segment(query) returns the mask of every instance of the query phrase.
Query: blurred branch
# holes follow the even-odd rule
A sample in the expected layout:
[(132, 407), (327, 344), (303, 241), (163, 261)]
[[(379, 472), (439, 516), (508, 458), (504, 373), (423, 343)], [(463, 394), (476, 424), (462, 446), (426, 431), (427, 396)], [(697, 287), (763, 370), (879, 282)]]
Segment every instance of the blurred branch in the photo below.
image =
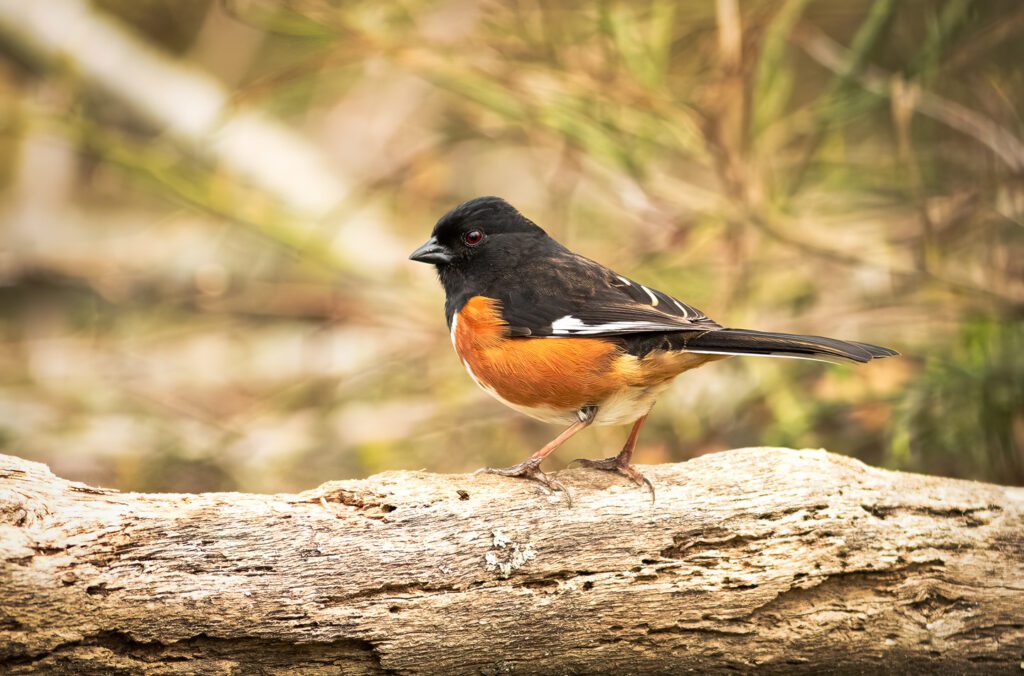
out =
[(905, 279), (916, 280), (929, 279), (956, 293), (974, 297), (981, 296), (1000, 305), (1019, 312), (1024, 306), (1024, 298), (1009, 296), (990, 288), (978, 286), (964, 281), (946, 277), (933, 270), (902, 266), (891, 262), (878, 262), (844, 251), (810, 241), (805, 237), (787, 232), (772, 219), (761, 214), (749, 210), (742, 216), (745, 220), (772, 238), (797, 250), (829, 261), (857, 268), (867, 268), (880, 270)]
[[(255, 110), (230, 105), (230, 94), (214, 79), (159, 52), (83, 0), (50, 0), (38, 3), (25, 3), (18, 0), (0, 0), (0, 28), (44, 57), (50, 63), (66, 61), (98, 87), (113, 94), (137, 114), (194, 153), (223, 165), (277, 198), (285, 209), (297, 214), (295, 221), (267, 234), (290, 242), (317, 241), (316, 222), (330, 216), (351, 189), (321, 152), (289, 128)], [(364, 258), (334, 249), (334, 254), (344, 259), (344, 267), (359, 270), (373, 269)], [(405, 248), (392, 243), (378, 222), (375, 237), (375, 249), (401, 251)], [(307, 225), (297, 226), (300, 219)]]
[(939, 62), (951, 38), (966, 22), (970, 18), (971, 0), (947, 0), (929, 29), (926, 41), (907, 67), (907, 74), (927, 76), (938, 71)]
[(755, 136), (759, 136), (761, 131), (778, 118), (782, 112), (793, 87), (792, 69), (786, 67), (786, 61), (789, 36), (810, 0), (786, 0), (771, 19), (765, 32), (760, 53), (755, 65), (752, 100), (754, 104), (753, 119), (755, 127), (753, 131)]
[(333, 273), (343, 271), (352, 275), (369, 272), (364, 263), (356, 263), (358, 257), (341, 255), (323, 232), (310, 228), (300, 215), (248, 186), (217, 181), (216, 168), (190, 157), (183, 160), (173, 146), (160, 140), (141, 141), (112, 131), (108, 126), (92, 124), (85, 120), (76, 120), (77, 129), (66, 129), (67, 134), (78, 133), (85, 148), (109, 164), (159, 185), (167, 195), (192, 209), (229, 223), (250, 229), (293, 254), (318, 265), (325, 271)]
[[(844, 61), (841, 68), (834, 71), (837, 76), (832, 82), (827, 93), (821, 96), (821, 100), (830, 104), (841, 94), (848, 89), (851, 82), (865, 66), (870, 55), (879, 41), (883, 36), (896, 7), (894, 0), (875, 0), (866, 18), (855, 34), (848, 56)], [(816, 154), (833, 120), (822, 107), (815, 117), (815, 127), (797, 170), (789, 188), (789, 195), (796, 194), (802, 185), (812, 160)]]
[[(325, 158), (293, 131), (253, 110), (227, 108), (229, 94), (210, 76), (177, 62), (154, 49), (83, 0), (49, 0), (40, 3), (0, 0), (0, 22), (18, 39), (31, 45), (50, 59), (65, 59), (86, 77), (124, 102), (140, 115), (194, 149), (225, 164), (276, 195), (291, 207), (315, 217), (325, 215), (347, 191), (348, 185), (333, 172)], [(217, 139), (213, 144), (205, 145), (211, 137)]]
[[(983, 28), (964, 42), (957, 52), (951, 55), (943, 65), (946, 70), (955, 71), (971, 64), (981, 58), (990, 57), (994, 49), (1002, 45), (1004, 41), (1013, 38), (1020, 40), (1020, 34), (1024, 29), (1024, 6), (1017, 4), (1017, 11), (1008, 14), (1005, 10), (1000, 12)], [(967, 2), (967, 4), (977, 7), (976, 3)]]
[[(958, 103), (918, 88), (911, 106), (918, 112), (975, 139), (994, 153), (1014, 172), (1024, 171), (1024, 144), (1009, 130)], [(836, 73), (849, 73), (850, 52), (824, 34), (821, 30), (811, 26), (803, 26), (794, 32), (793, 39), (812, 58), (820, 64)], [(895, 77), (873, 66), (869, 66), (852, 78), (862, 87), (875, 95), (885, 98), (892, 96)], [(904, 89), (914, 87), (900, 81)]]
[(716, 9), (718, 49), (723, 67), (728, 70), (734, 70), (740, 67), (742, 60), (742, 43), (743, 31), (741, 22), (739, 5), (737, 0), (716, 0)]

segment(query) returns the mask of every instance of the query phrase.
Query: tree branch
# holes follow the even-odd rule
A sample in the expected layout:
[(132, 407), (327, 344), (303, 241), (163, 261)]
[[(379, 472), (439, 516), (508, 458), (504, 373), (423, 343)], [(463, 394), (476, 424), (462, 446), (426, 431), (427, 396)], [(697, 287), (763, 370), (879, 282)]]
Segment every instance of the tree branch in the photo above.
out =
[[(913, 97), (908, 99), (908, 105), (919, 113), (973, 138), (999, 157), (1013, 172), (1024, 171), (1024, 145), (1011, 130), (1006, 128), (963, 105), (920, 88), (916, 83), (905, 83), (875, 67), (869, 66), (855, 78), (863, 89), (878, 96), (888, 98), (892, 96), (894, 82), (901, 82), (904, 90), (913, 92)], [(846, 50), (819, 29), (806, 26), (794, 32), (793, 39), (813, 59), (823, 66), (838, 74), (849, 72)]]
[(197, 494), (133, 494), (97, 489), (56, 478), (43, 465), (0, 455), (0, 672), (66, 671), (77, 673), (669, 673), (759, 668), (770, 672), (899, 671), (1018, 673), (1024, 642), (1024, 489), (884, 471), (827, 452), (756, 448), (715, 454), (680, 464), (644, 468), (658, 488), (658, 504), (618, 477), (580, 469), (559, 476), (576, 492), (573, 507), (526, 482), (496, 477), (396, 472), (357, 481), (333, 482), (299, 495)]

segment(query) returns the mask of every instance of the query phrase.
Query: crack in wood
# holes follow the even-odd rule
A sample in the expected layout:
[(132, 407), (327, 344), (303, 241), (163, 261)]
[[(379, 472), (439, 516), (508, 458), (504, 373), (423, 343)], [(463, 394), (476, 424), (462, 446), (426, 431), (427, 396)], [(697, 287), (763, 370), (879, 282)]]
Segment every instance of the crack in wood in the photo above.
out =
[[(49, 650), (33, 655), (0, 659), (0, 673), (35, 673), (39, 670), (62, 669), (74, 663), (77, 673), (87, 672), (91, 663), (97, 668), (104, 666), (102, 673), (138, 673), (153, 666), (180, 663), (189, 663), (190, 673), (222, 673), (230, 664), (233, 672), (250, 673), (273, 669), (287, 669), (294, 664), (302, 664), (311, 670), (321, 670), (325, 673), (346, 673), (350, 669), (372, 674), (395, 673), (383, 667), (381, 656), (373, 643), (364, 639), (348, 638), (325, 642), (296, 643), (249, 636), (214, 637), (201, 633), (191, 637), (171, 642), (141, 641), (122, 631), (105, 630), (56, 645)], [(111, 655), (97, 655), (92, 648), (107, 650)]]

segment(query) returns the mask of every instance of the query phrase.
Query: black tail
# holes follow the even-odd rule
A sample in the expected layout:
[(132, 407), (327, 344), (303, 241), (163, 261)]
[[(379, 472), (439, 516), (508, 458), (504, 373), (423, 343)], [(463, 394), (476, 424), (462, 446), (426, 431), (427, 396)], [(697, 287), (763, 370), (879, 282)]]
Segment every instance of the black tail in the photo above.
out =
[(720, 329), (706, 332), (686, 341), (685, 349), (696, 353), (770, 356), (827, 361), (849, 361), (864, 363), (874, 359), (895, 356), (899, 353), (891, 349), (870, 344), (840, 340), (825, 337), (763, 332), (739, 329)]

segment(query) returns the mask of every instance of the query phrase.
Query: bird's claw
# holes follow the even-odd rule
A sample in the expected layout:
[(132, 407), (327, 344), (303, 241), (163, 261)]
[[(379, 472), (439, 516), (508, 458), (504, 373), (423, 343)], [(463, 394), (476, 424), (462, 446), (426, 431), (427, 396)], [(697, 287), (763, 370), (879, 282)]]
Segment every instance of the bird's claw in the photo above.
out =
[(571, 506), (573, 498), (572, 493), (563, 483), (543, 472), (539, 467), (540, 462), (529, 459), (521, 463), (505, 468), (495, 468), (487, 467), (476, 470), (473, 474), (492, 474), (510, 477), (520, 477), (533, 480), (544, 486), (552, 493), (560, 491), (565, 495), (567, 504)]
[(649, 479), (635, 468), (623, 454), (619, 455), (599, 460), (583, 459), (575, 459), (570, 464), (579, 463), (584, 467), (617, 473), (628, 478), (639, 487), (645, 487), (650, 491), (652, 506), (655, 501), (655, 488)]

